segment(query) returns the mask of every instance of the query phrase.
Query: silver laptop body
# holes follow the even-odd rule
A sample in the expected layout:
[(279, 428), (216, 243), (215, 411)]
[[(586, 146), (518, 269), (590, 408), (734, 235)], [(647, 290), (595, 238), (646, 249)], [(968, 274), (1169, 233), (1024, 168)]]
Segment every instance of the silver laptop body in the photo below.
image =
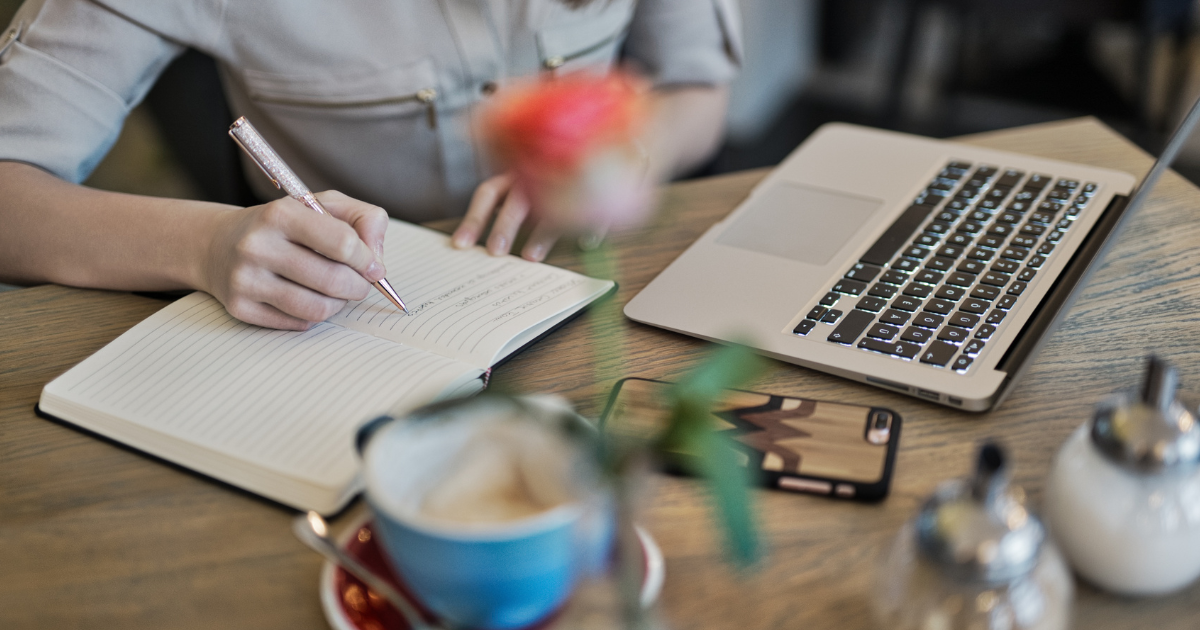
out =
[[(985, 411), (999, 404), (1066, 309), (1120, 224), (1145, 194), (1131, 195), (1137, 179), (1124, 172), (836, 123), (821, 127), (770, 174), (729, 216), (712, 227), (631, 301), (623, 312), (636, 321), (713, 341), (747, 343), (768, 356), (965, 410)], [(1138, 191), (1145, 192), (1170, 161), (1198, 118), (1199, 104), (1188, 116)]]

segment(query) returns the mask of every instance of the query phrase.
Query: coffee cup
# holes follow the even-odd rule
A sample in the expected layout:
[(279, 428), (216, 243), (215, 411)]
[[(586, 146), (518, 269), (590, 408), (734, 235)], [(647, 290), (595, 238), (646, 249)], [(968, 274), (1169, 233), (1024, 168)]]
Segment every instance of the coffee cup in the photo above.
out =
[(596, 431), (558, 398), (481, 396), (428, 407), (396, 420), (386, 416), (371, 422), (360, 431), (359, 440), (367, 498), (383, 548), (396, 573), (422, 604), (443, 619), (457, 626), (503, 630), (529, 626), (563, 606), (579, 580), (605, 568), (613, 532), (611, 502), (600, 484), (593, 453)]

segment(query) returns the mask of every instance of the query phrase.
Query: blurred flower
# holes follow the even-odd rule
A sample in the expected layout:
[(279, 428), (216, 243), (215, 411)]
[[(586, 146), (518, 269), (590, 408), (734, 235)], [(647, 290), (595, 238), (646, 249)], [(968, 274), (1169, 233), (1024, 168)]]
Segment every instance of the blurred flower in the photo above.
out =
[(533, 212), (565, 231), (598, 232), (635, 226), (646, 220), (653, 203), (653, 182), (647, 178), (648, 158), (638, 142), (647, 120), (648, 102), (641, 81), (626, 73), (606, 74), (576, 73), (562, 77), (509, 86), (500, 92), (480, 120), (481, 135), (496, 162), (513, 173), (518, 186), (531, 202)]

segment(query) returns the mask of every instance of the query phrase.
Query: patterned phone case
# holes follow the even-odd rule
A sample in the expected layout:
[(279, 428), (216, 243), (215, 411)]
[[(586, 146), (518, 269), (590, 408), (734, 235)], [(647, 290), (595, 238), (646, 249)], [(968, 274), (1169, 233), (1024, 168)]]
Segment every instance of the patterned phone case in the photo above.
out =
[[(760, 472), (763, 484), (770, 487), (863, 500), (879, 500), (885, 497), (889, 489), (901, 421), (900, 416), (890, 409), (731, 390), (712, 414), (714, 425), (739, 443), (745, 456), (745, 464)], [(666, 406), (669, 383), (637, 378), (621, 380), (614, 389), (602, 420), (604, 431), (646, 436), (656, 433), (663, 426), (669, 410)], [(678, 460), (667, 464), (673, 472), (681, 472)], [(679, 452), (677, 458), (687, 458), (690, 454)]]

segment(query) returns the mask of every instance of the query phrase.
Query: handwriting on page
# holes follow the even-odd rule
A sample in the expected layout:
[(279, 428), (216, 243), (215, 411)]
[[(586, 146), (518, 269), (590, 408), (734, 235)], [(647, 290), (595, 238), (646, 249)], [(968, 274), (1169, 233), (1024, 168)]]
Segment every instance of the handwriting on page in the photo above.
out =
[(69, 392), (95, 408), (220, 451), (261, 462), (294, 475), (326, 480), (353, 474), (352, 434), (359, 424), (401, 399), (429, 400), (464, 371), (460, 363), (329, 324), (321, 324), (305, 332), (278, 331), (251, 326), (234, 320), (216, 300), (198, 293), (166, 317), (146, 320), (152, 328), (126, 345), (108, 347), (81, 365), (80, 377), (69, 385)]
[(401, 228), (389, 229), (387, 264), (391, 280), (411, 308), (408, 316), (398, 312), (380, 296), (374, 295), (360, 302), (352, 303), (328, 321), (336, 324), (468, 362), (484, 369), (500, 349), (517, 335), (595, 293), (597, 281), (551, 266), (533, 263), (512, 256), (494, 257), (478, 248), (466, 251), (453, 249), (444, 235), (402, 224)]

